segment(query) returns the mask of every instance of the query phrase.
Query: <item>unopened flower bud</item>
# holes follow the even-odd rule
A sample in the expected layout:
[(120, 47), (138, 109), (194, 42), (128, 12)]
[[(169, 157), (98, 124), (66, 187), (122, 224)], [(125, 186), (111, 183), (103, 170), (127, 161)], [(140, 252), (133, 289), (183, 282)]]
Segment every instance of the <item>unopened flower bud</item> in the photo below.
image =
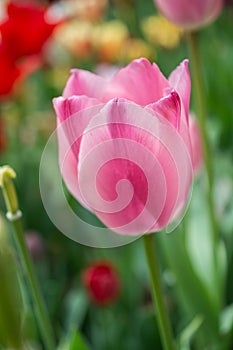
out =
[(43, 251), (44, 251), (42, 239), (40, 235), (35, 231), (27, 231), (26, 234), (25, 238), (27, 246), (32, 258), (35, 260), (37, 260), (43, 255)]
[(110, 263), (106, 261), (101, 262), (96, 262), (91, 265), (84, 270), (82, 277), (84, 285), (90, 297), (94, 303), (101, 306), (113, 303), (117, 299), (119, 295), (120, 289), (120, 280), (117, 272), (114, 266)]

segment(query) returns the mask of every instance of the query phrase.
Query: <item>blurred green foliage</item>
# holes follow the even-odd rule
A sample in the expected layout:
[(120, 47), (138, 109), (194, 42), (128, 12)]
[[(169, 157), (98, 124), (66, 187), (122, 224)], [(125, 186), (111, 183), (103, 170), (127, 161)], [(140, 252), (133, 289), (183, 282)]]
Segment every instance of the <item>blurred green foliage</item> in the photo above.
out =
[[(47, 303), (57, 338), (61, 340), (60, 348), (104, 350), (141, 350), (162, 349), (156, 328), (149, 286), (148, 274), (142, 247), (140, 240), (129, 245), (113, 249), (96, 249), (82, 246), (66, 238), (50, 221), (43, 207), (40, 195), (38, 175), (41, 155), (48, 138), (55, 128), (55, 114), (52, 107), (52, 98), (62, 94), (62, 84), (56, 84), (60, 79), (63, 83), (69, 74), (69, 69), (76, 65), (80, 68), (94, 69), (96, 62), (93, 58), (82, 61), (75, 57), (68, 58), (65, 56), (64, 61), (53, 62), (34, 73), (25, 81), (17, 95), (13, 98), (1, 103), (0, 112), (6, 123), (7, 143), (6, 151), (1, 155), (1, 164), (9, 164), (17, 171), (17, 180), (16, 184), (24, 217), (25, 230), (34, 230), (44, 238), (44, 255), (42, 259), (35, 262), (38, 275)], [(174, 332), (180, 345), (180, 349), (210, 349), (228, 348), (232, 345), (233, 317), (232, 309), (233, 301), (233, 170), (232, 164), (233, 144), (233, 50), (232, 37), (233, 8), (227, 7), (217, 21), (201, 32), (202, 67), (206, 85), (206, 95), (208, 106), (208, 125), (212, 146), (215, 168), (215, 197), (222, 238), (219, 254), (221, 262), (219, 281), (213, 274), (211, 269), (212, 263), (211, 242), (206, 214), (206, 204), (201, 195), (205, 184), (205, 180), (202, 174), (195, 182), (191, 204), (183, 224), (170, 235), (163, 233), (155, 234), (161, 257), (165, 297), (171, 318)], [(114, 305), (104, 308), (97, 307), (90, 302), (84, 292), (80, 278), (83, 268), (92, 261), (100, 259), (110, 259), (117, 267), (122, 280), (122, 290), (120, 298)], [(141, 18), (155, 14), (155, 9), (152, 1), (115, 1), (111, 2), (106, 17), (106, 21), (115, 18), (122, 20), (127, 26), (131, 35), (143, 38), (140, 25)], [(156, 48), (156, 61), (166, 76), (189, 54), (184, 37), (181, 44), (173, 50)], [(88, 215), (86, 211), (73, 202), (75, 209)], [(67, 346), (67, 335), (73, 334), (71, 345)], [(31, 322), (30, 306), (27, 319)], [(35, 330), (28, 335), (35, 338)], [(84, 336), (75, 333), (75, 329), (79, 330)], [(194, 100), (190, 105), (194, 111)], [(1, 200), (1, 209), (5, 207)]]

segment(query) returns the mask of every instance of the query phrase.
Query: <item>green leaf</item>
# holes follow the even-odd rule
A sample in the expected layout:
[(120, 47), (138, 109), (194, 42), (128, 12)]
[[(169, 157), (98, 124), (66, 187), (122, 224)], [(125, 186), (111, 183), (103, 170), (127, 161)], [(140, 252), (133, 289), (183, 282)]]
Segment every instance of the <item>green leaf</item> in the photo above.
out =
[(70, 336), (68, 338), (67, 336), (61, 340), (58, 350), (89, 350), (89, 348), (86, 343), (83, 336), (82, 335), (79, 331), (80, 330), (76, 329), (70, 332)]
[(88, 348), (80, 332), (76, 330), (74, 333), (72, 338), (71, 339), (70, 346), (69, 344), (68, 350), (88, 350)]
[(207, 215), (206, 210), (202, 205), (199, 212), (198, 205), (200, 197), (196, 195), (196, 188), (194, 192), (191, 205), (189, 209), (189, 215), (186, 216), (182, 225), (174, 232), (168, 235), (161, 234), (158, 239), (168, 264), (176, 279), (175, 289), (180, 304), (186, 312), (186, 317), (192, 319), (199, 315), (204, 316), (203, 326), (205, 330), (204, 335), (207, 339), (216, 339), (218, 331), (219, 302), (216, 295), (219, 295), (215, 291), (220, 287), (215, 285), (215, 276), (212, 268), (213, 260), (211, 248), (211, 244), (209, 240), (208, 232), (205, 232), (204, 220), (200, 216), (201, 209), (205, 217)]
[(185, 247), (191, 263), (195, 272), (203, 285), (204, 285), (209, 295), (209, 297), (214, 305), (220, 309), (225, 281), (226, 271), (226, 256), (224, 247), (220, 241), (217, 253), (219, 271), (218, 275), (215, 269), (215, 254), (212, 236), (212, 228), (209, 219), (209, 211), (206, 197), (203, 193), (203, 184), (199, 183), (194, 186), (191, 202), (187, 217), (185, 218), (186, 224)]
[(232, 304), (228, 306), (222, 311), (220, 319), (220, 330), (222, 335), (228, 334), (233, 328), (233, 304)]
[(81, 289), (73, 289), (67, 296), (65, 302), (65, 327), (67, 332), (69, 333), (71, 329), (73, 329), (77, 327), (80, 327), (86, 314), (88, 306), (88, 302), (87, 297), (83, 290)]
[(188, 350), (190, 349), (191, 341), (193, 337), (203, 323), (203, 316), (199, 315), (197, 315), (188, 325), (181, 333), (178, 340), (178, 348), (181, 350)]
[(205, 285), (204, 285), (194, 269), (185, 246), (184, 233), (180, 231), (176, 231), (175, 233), (168, 235), (162, 235), (159, 237), (159, 241), (171, 270), (174, 274), (176, 279), (175, 290), (179, 301), (181, 305), (186, 312), (186, 314), (189, 318), (193, 318), (197, 315), (203, 315), (205, 318), (205, 323), (211, 335), (215, 337), (218, 329), (218, 310), (214, 302), (210, 297)]
[(199, 315), (203, 315), (202, 335), (205, 339), (206, 345), (211, 338), (213, 344), (218, 342), (219, 334), (219, 315), (224, 283), (226, 274), (226, 256), (225, 247), (219, 243), (219, 251), (217, 252), (219, 260), (219, 274), (217, 274), (214, 268), (214, 254), (210, 226), (208, 220), (208, 210), (205, 197), (200, 183), (194, 189), (190, 207), (182, 225), (176, 231), (169, 235), (160, 235), (159, 240), (166, 259), (170, 267), (176, 278), (176, 290), (178, 298), (180, 304), (186, 312), (186, 317), (192, 319)]
[(224, 350), (228, 350), (230, 347), (232, 342), (233, 334), (233, 304), (231, 304), (224, 308), (225, 309), (221, 312), (220, 319), (220, 332), (222, 336), (222, 349)]

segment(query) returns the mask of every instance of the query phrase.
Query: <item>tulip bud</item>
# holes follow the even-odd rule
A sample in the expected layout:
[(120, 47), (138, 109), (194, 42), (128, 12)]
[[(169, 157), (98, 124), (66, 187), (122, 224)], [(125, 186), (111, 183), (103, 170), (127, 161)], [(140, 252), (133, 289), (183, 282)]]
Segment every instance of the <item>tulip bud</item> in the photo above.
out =
[(223, 4), (223, 0), (195, 0), (191, 1), (183, 0), (154, 0), (160, 12), (169, 20), (177, 25), (189, 30), (197, 29), (215, 20), (220, 13)]
[(3, 219), (0, 215), (0, 279), (1, 283), (0, 294), (0, 343), (4, 348), (23, 349), (23, 344), (22, 325), (23, 307), (21, 293), (16, 269), (16, 265), (15, 260), (12, 249), (7, 237), (5, 224)]
[(40, 235), (35, 231), (28, 231), (25, 236), (26, 244), (33, 260), (38, 260), (43, 254), (44, 249), (42, 239)]
[(120, 282), (118, 274), (115, 268), (111, 263), (105, 261), (103, 262), (96, 262), (91, 265), (84, 270), (82, 277), (83, 283), (90, 297), (95, 304), (103, 306), (104, 305), (110, 304), (118, 298), (120, 289)]

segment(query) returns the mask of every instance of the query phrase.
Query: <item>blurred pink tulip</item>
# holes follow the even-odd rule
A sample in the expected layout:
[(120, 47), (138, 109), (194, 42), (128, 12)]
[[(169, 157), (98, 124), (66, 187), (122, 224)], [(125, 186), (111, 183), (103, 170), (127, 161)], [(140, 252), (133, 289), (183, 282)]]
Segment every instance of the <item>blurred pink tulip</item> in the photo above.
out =
[(189, 114), (190, 80), (187, 60), (183, 61), (172, 73), (168, 80), (164, 77), (155, 63), (150, 64), (145, 58), (132, 61), (127, 67), (121, 69), (109, 80), (84, 70), (72, 70), (71, 75), (64, 90), (63, 97), (55, 98), (53, 102), (57, 114), (58, 124), (59, 161), (62, 174), (67, 187), (77, 200), (96, 215), (109, 228), (119, 233), (131, 235), (136, 235), (161, 230), (180, 214), (186, 203), (192, 181), (192, 152), (189, 131)]
[(35, 231), (27, 231), (25, 237), (27, 246), (32, 258), (35, 260), (39, 260), (43, 255), (44, 251), (44, 247), (42, 239), (40, 235)]
[(186, 29), (197, 29), (215, 20), (220, 13), (223, 5), (223, 0), (191, 0), (193, 1), (185, 0), (154, 0), (155, 3), (159, 10), (167, 19), (176, 24)]

